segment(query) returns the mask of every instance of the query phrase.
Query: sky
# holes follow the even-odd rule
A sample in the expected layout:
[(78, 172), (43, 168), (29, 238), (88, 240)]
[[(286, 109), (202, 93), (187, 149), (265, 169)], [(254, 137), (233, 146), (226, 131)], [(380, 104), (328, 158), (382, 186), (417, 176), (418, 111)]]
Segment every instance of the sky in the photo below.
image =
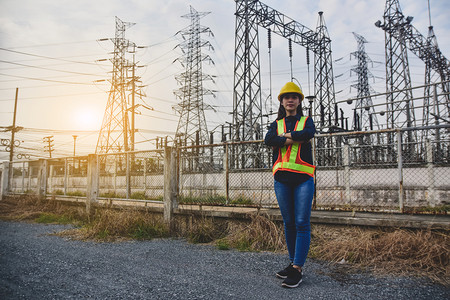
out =
[[(204, 87), (215, 91), (215, 97), (207, 96), (203, 102), (213, 108), (205, 112), (209, 131), (217, 131), (220, 125), (231, 121), (235, 30), (235, 2), (231, 0), (195, 0), (191, 1), (173, 0), (158, 1), (152, 0), (80, 0), (76, 1), (58, 0), (0, 0), (0, 137), (2, 141), (0, 160), (9, 158), (4, 144), (12, 135), (3, 128), (12, 125), (16, 88), (18, 92), (16, 125), (24, 128), (16, 134), (16, 153), (32, 159), (50, 156), (44, 149), (43, 137), (51, 136), (54, 144), (53, 157), (80, 155), (94, 153), (108, 97), (112, 67), (108, 60), (112, 57), (113, 45), (110, 39), (115, 35), (115, 16), (125, 22), (136, 23), (126, 29), (125, 37), (139, 46), (135, 59), (139, 63), (136, 75), (140, 77), (145, 95), (138, 103), (142, 104), (136, 117), (136, 150), (155, 149), (155, 137), (174, 136), (179, 118), (171, 108), (178, 103), (172, 91), (179, 88), (174, 77), (185, 70), (177, 60), (182, 54), (178, 46), (182, 37), (177, 33), (190, 25), (190, 19), (180, 17), (188, 14), (191, 6), (199, 12), (210, 12), (200, 20), (202, 25), (210, 28), (214, 36), (201, 36), (215, 48), (202, 50), (213, 59), (214, 64), (205, 64), (203, 72), (216, 76), (214, 82), (205, 82)], [(318, 12), (322, 10), (332, 44), (336, 97), (338, 101), (356, 96), (356, 90), (350, 87), (358, 79), (351, 71), (357, 60), (349, 54), (356, 51), (357, 44), (352, 32), (356, 32), (367, 40), (366, 51), (373, 62), (369, 68), (374, 77), (370, 84), (378, 92), (384, 92), (384, 31), (373, 25), (383, 17), (385, 0), (323, 0), (311, 1), (289, 0), (264, 0), (263, 3), (313, 30), (317, 27)], [(260, 28), (260, 50), (262, 97), (266, 104), (276, 109), (278, 104), (276, 97), (281, 86), (290, 79), (290, 66), (287, 41), (272, 34), (272, 47), (269, 61), (266, 29)], [(441, 50), (446, 57), (450, 57), (450, 5), (447, 0), (430, 0), (431, 20)], [(313, 89), (309, 79), (313, 76), (313, 63), (307, 68), (305, 48), (294, 44), (292, 63), (294, 76), (307, 96)], [(399, 0), (404, 16), (413, 16), (413, 26), (426, 36), (428, 32), (429, 16), (427, 0)], [(423, 63), (410, 53), (409, 60), (414, 86), (423, 84)]]

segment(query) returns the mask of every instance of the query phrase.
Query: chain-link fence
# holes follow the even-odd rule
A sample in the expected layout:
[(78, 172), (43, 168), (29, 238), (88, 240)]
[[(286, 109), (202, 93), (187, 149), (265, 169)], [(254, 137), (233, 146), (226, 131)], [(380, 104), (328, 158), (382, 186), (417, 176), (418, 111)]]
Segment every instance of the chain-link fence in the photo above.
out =
[[(436, 128), (324, 134), (317, 135), (312, 142), (316, 164), (316, 191), (313, 205), (317, 209), (333, 209), (367, 211), (401, 211), (448, 205), (450, 201), (450, 151), (448, 139), (436, 139), (437, 130), (442, 132), (441, 136), (448, 136), (449, 125)], [(273, 189), (272, 160), (272, 150), (259, 141), (249, 142), (238, 142), (177, 148), (177, 174), (165, 177), (164, 160), (164, 150), (158, 150), (97, 155), (95, 167), (98, 178), (97, 183), (98, 199), (131, 200), (153, 202), (163, 200), (165, 180), (177, 181), (177, 198), (179, 204), (267, 207), (276, 207), (277, 203)], [(9, 184), (9, 193), (35, 193), (47, 195), (86, 196), (89, 183), (89, 157), (71, 157), (67, 158), (17, 162), (11, 164)]]
[(270, 168), (271, 162), (269, 150), (259, 141), (254, 142), (231, 143), (201, 147), (186, 147), (180, 150), (180, 183), (179, 187), (181, 203), (186, 203), (214, 205), (272, 206), (276, 204), (273, 188), (273, 181)]
[(163, 151), (159, 150), (154, 151), (136, 152), (125, 153), (103, 154), (98, 156), (97, 165), (99, 177), (99, 198), (112, 198), (123, 199), (146, 200), (153, 200), (162, 201), (163, 197), (164, 177), (163, 171), (164, 163)]
[(317, 145), (323, 139), (336, 139), (332, 142), (338, 146), (334, 149), (317, 147), (315, 154), (319, 156), (316, 174), (316, 207), (364, 210), (402, 210), (423, 207), (431, 207), (449, 204), (450, 196), (450, 166), (448, 140), (433, 142), (427, 139), (425, 130), (385, 130), (368, 133), (323, 135), (316, 138)]

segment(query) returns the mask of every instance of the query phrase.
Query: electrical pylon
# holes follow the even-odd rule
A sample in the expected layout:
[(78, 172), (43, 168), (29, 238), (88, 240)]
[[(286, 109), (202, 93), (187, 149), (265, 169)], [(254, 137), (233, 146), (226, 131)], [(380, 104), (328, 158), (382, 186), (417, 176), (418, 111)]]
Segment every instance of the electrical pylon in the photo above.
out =
[(322, 13), (320, 11), (316, 31), (312, 30), (257, 0), (236, 0), (236, 14), (234, 80), (233, 111), (234, 140), (254, 140), (262, 137), (262, 110), (261, 87), (258, 31), (259, 26), (267, 29), (271, 32), (290, 40), (290, 44), (294, 43), (302, 46), (314, 53), (314, 97), (316, 101), (313, 117), (318, 131), (327, 131), (336, 124), (332, 120), (335, 112), (334, 80), (333, 76), (331, 52), (331, 43)]
[[(396, 90), (411, 88), (411, 84), (406, 51), (408, 49), (425, 62), (425, 84), (435, 84), (426, 88), (424, 94), (424, 105), (422, 125), (438, 125), (442, 120), (445, 124), (449, 122), (450, 102), (449, 92), (450, 68), (450, 62), (446, 59), (438, 48), (436, 39), (430, 23), (428, 38), (424, 37), (411, 23), (413, 17), (404, 17), (400, 8), (399, 0), (387, 0), (384, 16), (384, 23), (378, 21), (374, 24), (385, 31), (386, 45), (386, 83), (388, 95), (387, 102), (388, 126), (405, 127), (416, 126), (415, 122), (412, 91), (408, 90), (396, 93), (397, 97), (390, 93)], [(443, 154), (440, 150), (442, 137), (440, 133), (440, 129), (436, 129), (433, 139), (437, 142), (438, 155)], [(407, 137), (409, 145), (418, 140), (417, 136), (408, 131)], [(421, 135), (421, 141), (432, 137), (429, 131), (423, 131)], [(406, 112), (406, 122), (400, 120), (400, 115)], [(431, 114), (434, 118), (435, 124), (431, 124)], [(444, 135), (448, 136), (450, 131), (446, 130)]]
[[(401, 10), (398, 0), (387, 0), (384, 15), (384, 24), (376, 23), (377, 25), (385, 30), (386, 78), (387, 106), (387, 123), (388, 128), (397, 128), (412, 127), (416, 125), (413, 101), (413, 97), (411, 89), (411, 78), (410, 74), (406, 42), (405, 41), (407, 33), (404, 28), (411, 23), (412, 17), (405, 18)], [(413, 142), (412, 139), (407, 142)]]
[[(448, 72), (449, 65), (441, 64), (441, 68), (433, 68), (434, 60), (433, 62), (433, 57), (437, 57), (440, 52), (435, 34), (432, 26), (430, 24), (427, 39), (427, 45), (429, 52), (435, 54), (425, 57), (425, 85), (423, 109), (423, 126), (438, 125), (446, 122), (450, 122), (450, 102), (449, 87), (450, 83), (445, 81), (450, 79), (450, 72)], [(435, 137), (438, 141), (440, 138), (440, 134), (438, 130)], [(434, 82), (435, 86), (431, 86)]]
[[(322, 10), (319, 14), (316, 30), (316, 42), (319, 46), (315, 48), (314, 62), (315, 94), (315, 114), (316, 118), (315, 122), (320, 132), (321, 131), (325, 131), (336, 125), (337, 121), (335, 102), (335, 94), (333, 77), (332, 59), (331, 42), (325, 22)], [(333, 117), (335, 117), (335, 122), (332, 121)], [(321, 118), (318, 120), (317, 116)]]
[(202, 62), (213, 62), (209, 55), (203, 55), (201, 49), (204, 47), (214, 50), (209, 41), (201, 39), (201, 34), (213, 34), (209, 28), (200, 25), (200, 19), (210, 13), (208, 12), (198, 12), (190, 5), (190, 13), (181, 17), (191, 19), (191, 25), (186, 29), (179, 32), (183, 40), (179, 45), (184, 55), (177, 60), (184, 66), (185, 71), (176, 77), (177, 82), (182, 86), (173, 92), (181, 102), (172, 108), (180, 115), (175, 138), (176, 140), (185, 144), (189, 142), (197, 144), (206, 144), (209, 140), (208, 131), (204, 111), (211, 107), (204, 104), (203, 96), (210, 95), (214, 95), (213, 91), (203, 87), (203, 82), (207, 80), (213, 80), (212, 76), (202, 73)]
[(126, 53), (130, 52), (134, 53), (136, 49), (136, 45), (125, 38), (125, 30), (136, 23), (124, 22), (117, 17), (115, 19), (116, 23), (115, 38), (111, 39), (114, 44), (114, 55), (111, 60), (113, 67), (111, 82), (111, 86), (103, 120), (96, 147), (96, 153), (101, 154), (113, 152), (118, 152), (129, 151), (134, 149), (133, 133), (130, 127), (129, 114), (132, 107), (128, 105), (127, 97), (133, 93), (129, 87), (134, 86), (135, 78), (130, 76), (134, 71), (135, 66), (134, 62), (129, 62), (126, 58)]
[(353, 119), (353, 130), (373, 130), (374, 128), (379, 129), (379, 125), (375, 113), (371, 97), (375, 92), (369, 83), (369, 78), (374, 78), (368, 68), (368, 63), (371, 63), (372, 61), (365, 51), (365, 44), (367, 41), (364, 37), (354, 32), (352, 32), (357, 42), (358, 48), (356, 52), (350, 54), (357, 59), (358, 65), (350, 69), (357, 74), (357, 83), (350, 86), (357, 89), (357, 97), (358, 99), (355, 104), (355, 112), (358, 117)]

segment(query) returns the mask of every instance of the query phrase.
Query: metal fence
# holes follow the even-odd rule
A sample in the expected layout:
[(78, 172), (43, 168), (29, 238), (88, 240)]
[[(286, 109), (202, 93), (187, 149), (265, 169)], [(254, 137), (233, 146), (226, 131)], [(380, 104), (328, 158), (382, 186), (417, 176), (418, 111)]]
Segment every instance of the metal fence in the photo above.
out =
[[(314, 199), (314, 209), (336, 209), (362, 211), (401, 211), (426, 207), (450, 205), (450, 140), (428, 140), (429, 131), (437, 128), (424, 128), (404, 130), (384, 130), (365, 132), (318, 134), (312, 142), (316, 164), (316, 191)], [(158, 150), (96, 155), (95, 168), (97, 179), (94, 183), (98, 199), (128, 200), (150, 202), (162, 202), (164, 195), (164, 186), (167, 180), (175, 180), (177, 185), (177, 200), (181, 204), (269, 207), (276, 207), (277, 203), (273, 188), (272, 163), (272, 149), (263, 145), (262, 141), (239, 142), (176, 148), (177, 173), (165, 178), (164, 169), (164, 150)], [(89, 179), (89, 157), (71, 157), (67, 158), (14, 162), (10, 165), (9, 193), (34, 193), (53, 195), (85, 197), (88, 191)], [(438, 128), (448, 133), (449, 125)]]

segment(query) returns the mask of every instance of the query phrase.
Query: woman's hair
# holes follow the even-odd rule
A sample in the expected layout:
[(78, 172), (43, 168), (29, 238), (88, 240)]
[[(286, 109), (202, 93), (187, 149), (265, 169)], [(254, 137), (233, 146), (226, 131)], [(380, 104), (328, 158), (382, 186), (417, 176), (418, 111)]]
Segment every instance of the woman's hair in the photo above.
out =
[[(280, 105), (278, 111), (278, 115), (276, 120), (278, 120), (282, 119), (286, 117), (286, 111), (284, 107), (282, 105), (280, 100)], [(298, 107), (297, 108), (297, 114), (300, 114), (298, 115), (303, 116), (302, 106), (302, 102), (300, 100), (300, 103)]]

